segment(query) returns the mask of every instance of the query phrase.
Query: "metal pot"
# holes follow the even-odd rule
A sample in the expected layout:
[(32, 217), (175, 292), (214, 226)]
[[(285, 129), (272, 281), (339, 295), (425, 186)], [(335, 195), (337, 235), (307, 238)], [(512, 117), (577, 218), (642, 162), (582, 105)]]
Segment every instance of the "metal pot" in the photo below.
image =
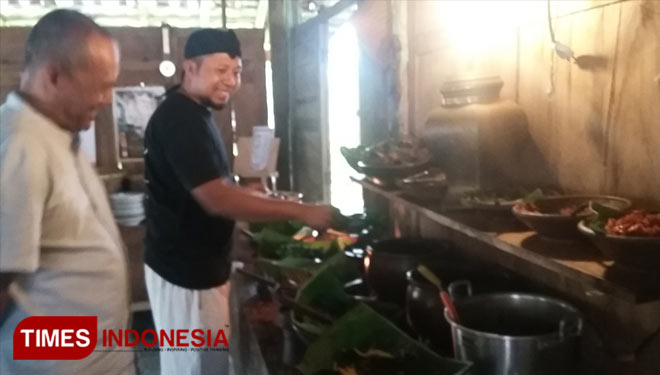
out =
[(440, 291), (437, 287), (421, 276), (417, 270), (412, 270), (407, 273), (408, 283), (406, 298), (406, 315), (407, 323), (419, 338), (430, 343), (433, 349), (444, 355), (451, 355), (452, 344), (449, 324), (441, 318), (444, 307), (439, 295)]
[(425, 239), (401, 238), (376, 241), (367, 248), (367, 256), (365, 260), (365, 270), (369, 286), (381, 300), (394, 303), (401, 306), (405, 303), (407, 284), (406, 273), (416, 268), (420, 264), (424, 264), (432, 269), (436, 269), (435, 264), (457, 258), (455, 246), (448, 241)]
[(542, 375), (573, 374), (578, 369), (580, 341), (582, 330), (582, 315), (578, 310), (563, 301), (538, 295), (510, 293), (490, 294), (472, 296), (470, 282), (457, 282), (450, 285), (449, 290), (459, 314), (459, 322), (450, 319), (445, 309), (445, 318), (452, 327), (455, 354), (458, 359), (474, 362), (474, 375)]
[[(406, 314), (407, 322), (421, 340), (429, 341), (433, 349), (444, 355), (452, 356), (453, 351), (450, 325), (442, 317), (444, 306), (439, 296), (439, 290), (416, 270), (410, 270), (407, 275), (408, 284), (406, 296)], [(434, 265), (432, 270), (441, 280), (444, 286), (459, 280), (470, 280), (478, 293), (492, 293), (496, 292), (529, 290), (531, 287), (518, 277), (502, 268), (491, 264), (465, 260), (461, 261), (454, 261), (450, 260)]]

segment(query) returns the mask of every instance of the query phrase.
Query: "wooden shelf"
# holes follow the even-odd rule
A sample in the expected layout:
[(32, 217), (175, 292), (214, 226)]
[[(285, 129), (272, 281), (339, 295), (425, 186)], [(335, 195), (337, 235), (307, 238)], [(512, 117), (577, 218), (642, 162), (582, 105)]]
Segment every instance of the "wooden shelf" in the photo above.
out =
[(474, 248), (482, 252), (500, 251), (501, 255), (513, 258), (508, 264), (515, 264), (515, 267), (536, 266), (560, 276), (579, 283), (588, 289), (594, 289), (589, 293), (606, 294), (636, 304), (660, 300), (660, 275), (648, 273), (616, 265), (613, 261), (606, 261), (588, 241), (563, 241), (546, 239), (527, 229), (511, 217), (457, 207), (441, 207), (418, 202), (399, 191), (378, 186), (367, 180), (351, 178), (367, 191), (413, 211), (447, 230), (459, 246)]

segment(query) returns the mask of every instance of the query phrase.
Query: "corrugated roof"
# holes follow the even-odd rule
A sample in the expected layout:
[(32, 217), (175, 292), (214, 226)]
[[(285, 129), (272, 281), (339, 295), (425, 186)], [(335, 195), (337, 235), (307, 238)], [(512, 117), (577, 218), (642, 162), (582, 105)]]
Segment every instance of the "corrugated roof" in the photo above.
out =
[[(229, 28), (264, 28), (267, 16), (268, 0), (0, 0), (0, 26), (31, 26), (42, 16), (55, 8), (71, 8), (76, 9), (92, 17), (100, 24), (106, 26), (132, 26), (136, 27), (151, 26), (160, 26), (163, 22), (175, 27), (220, 27), (225, 26)], [(226, 17), (226, 25), (222, 24)]]

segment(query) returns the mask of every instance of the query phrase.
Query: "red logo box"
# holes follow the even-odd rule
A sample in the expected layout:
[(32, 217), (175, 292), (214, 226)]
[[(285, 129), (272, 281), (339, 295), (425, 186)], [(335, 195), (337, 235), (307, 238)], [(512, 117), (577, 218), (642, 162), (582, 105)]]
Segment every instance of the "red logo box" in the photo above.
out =
[(97, 340), (97, 316), (59, 316), (55, 317), (35, 316), (24, 319), (18, 324), (13, 335), (13, 360), (77, 360), (87, 357), (96, 348)]

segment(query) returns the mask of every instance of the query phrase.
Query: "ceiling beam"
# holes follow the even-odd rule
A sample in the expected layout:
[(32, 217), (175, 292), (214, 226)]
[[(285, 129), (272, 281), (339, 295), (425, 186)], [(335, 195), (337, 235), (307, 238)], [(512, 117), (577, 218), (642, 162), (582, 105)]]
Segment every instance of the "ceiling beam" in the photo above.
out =
[(258, 29), (263, 29), (265, 26), (266, 19), (268, 14), (268, 0), (259, 0), (257, 8), (257, 13), (255, 19), (254, 27)]
[(226, 0), (222, 0), (221, 2), (222, 18), (222, 26), (225, 30), (227, 27), (227, 2)]

